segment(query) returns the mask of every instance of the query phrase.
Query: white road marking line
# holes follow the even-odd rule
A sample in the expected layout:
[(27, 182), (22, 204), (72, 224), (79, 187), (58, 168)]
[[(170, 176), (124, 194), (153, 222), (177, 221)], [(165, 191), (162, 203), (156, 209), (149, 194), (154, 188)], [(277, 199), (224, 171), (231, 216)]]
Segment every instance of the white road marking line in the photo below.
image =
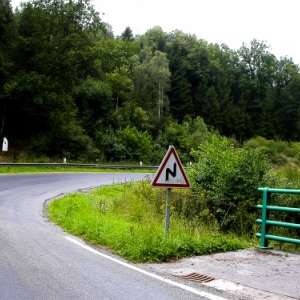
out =
[(71, 237), (67, 236), (64, 236), (64, 238), (77, 245), (95, 254), (102, 256), (102, 257), (110, 260), (123, 266), (131, 269), (151, 277), (169, 284), (180, 288), (190, 292), (201, 296), (211, 300), (226, 300), (228, 299), (218, 296), (202, 291), (200, 291), (191, 287), (184, 285), (163, 277), (149, 272), (122, 261), (119, 260), (110, 256), (97, 251), (94, 249), (86, 245), (81, 243), (75, 239)]

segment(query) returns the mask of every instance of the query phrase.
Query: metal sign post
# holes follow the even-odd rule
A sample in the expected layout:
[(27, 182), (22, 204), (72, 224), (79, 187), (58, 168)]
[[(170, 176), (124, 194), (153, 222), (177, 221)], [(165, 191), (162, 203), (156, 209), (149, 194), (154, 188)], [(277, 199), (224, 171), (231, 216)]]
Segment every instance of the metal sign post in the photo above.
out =
[(151, 182), (151, 186), (154, 188), (167, 188), (166, 199), (166, 205), (165, 228), (165, 235), (167, 235), (169, 230), (170, 216), (170, 204), (171, 188), (189, 188), (190, 184), (187, 178), (183, 167), (174, 147), (170, 146), (159, 168)]
[(167, 235), (169, 230), (170, 216), (170, 200), (171, 192), (171, 188), (167, 188), (166, 197), (166, 206), (165, 223), (165, 232), (164, 230), (165, 235)]

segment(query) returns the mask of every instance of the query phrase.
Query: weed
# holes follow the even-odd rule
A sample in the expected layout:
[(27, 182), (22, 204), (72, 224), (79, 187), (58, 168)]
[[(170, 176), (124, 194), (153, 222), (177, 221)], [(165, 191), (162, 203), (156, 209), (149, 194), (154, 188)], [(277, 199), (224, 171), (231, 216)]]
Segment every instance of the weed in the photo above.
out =
[(151, 189), (149, 182), (141, 182), (100, 188), (92, 191), (88, 195), (76, 194), (69, 195), (51, 202), (48, 208), (50, 220), (64, 228), (67, 232), (81, 237), (93, 243), (111, 248), (117, 254), (127, 259), (137, 262), (151, 262), (166, 261), (192, 255), (197, 255), (228, 251), (244, 248), (250, 245), (247, 241), (213, 231), (207, 226), (202, 224), (197, 217), (186, 219), (183, 214), (175, 213), (171, 215), (170, 231), (168, 235), (164, 236), (164, 213), (161, 209), (166, 194), (159, 189)]

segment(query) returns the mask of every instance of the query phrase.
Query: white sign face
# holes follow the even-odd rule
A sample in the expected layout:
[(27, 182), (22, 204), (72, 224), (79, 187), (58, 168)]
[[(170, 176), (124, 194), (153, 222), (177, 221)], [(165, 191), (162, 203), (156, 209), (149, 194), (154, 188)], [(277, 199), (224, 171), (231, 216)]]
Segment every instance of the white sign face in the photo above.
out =
[(8, 151), (8, 141), (4, 136), (3, 140), (2, 151), (5, 152), (3, 151)]
[(189, 188), (190, 184), (187, 178), (182, 165), (174, 147), (170, 146), (160, 166), (151, 183), (152, 188), (153, 187), (176, 188)]

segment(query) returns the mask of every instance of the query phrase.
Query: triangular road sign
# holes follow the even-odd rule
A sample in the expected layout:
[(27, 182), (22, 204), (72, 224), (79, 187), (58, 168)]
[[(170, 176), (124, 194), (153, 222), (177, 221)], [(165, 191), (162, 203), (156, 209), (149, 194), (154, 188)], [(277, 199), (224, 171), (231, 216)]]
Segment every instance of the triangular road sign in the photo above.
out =
[(189, 188), (190, 184), (188, 180), (180, 160), (178, 156), (174, 147), (170, 146), (152, 181), (151, 182), (151, 187), (172, 188)]

